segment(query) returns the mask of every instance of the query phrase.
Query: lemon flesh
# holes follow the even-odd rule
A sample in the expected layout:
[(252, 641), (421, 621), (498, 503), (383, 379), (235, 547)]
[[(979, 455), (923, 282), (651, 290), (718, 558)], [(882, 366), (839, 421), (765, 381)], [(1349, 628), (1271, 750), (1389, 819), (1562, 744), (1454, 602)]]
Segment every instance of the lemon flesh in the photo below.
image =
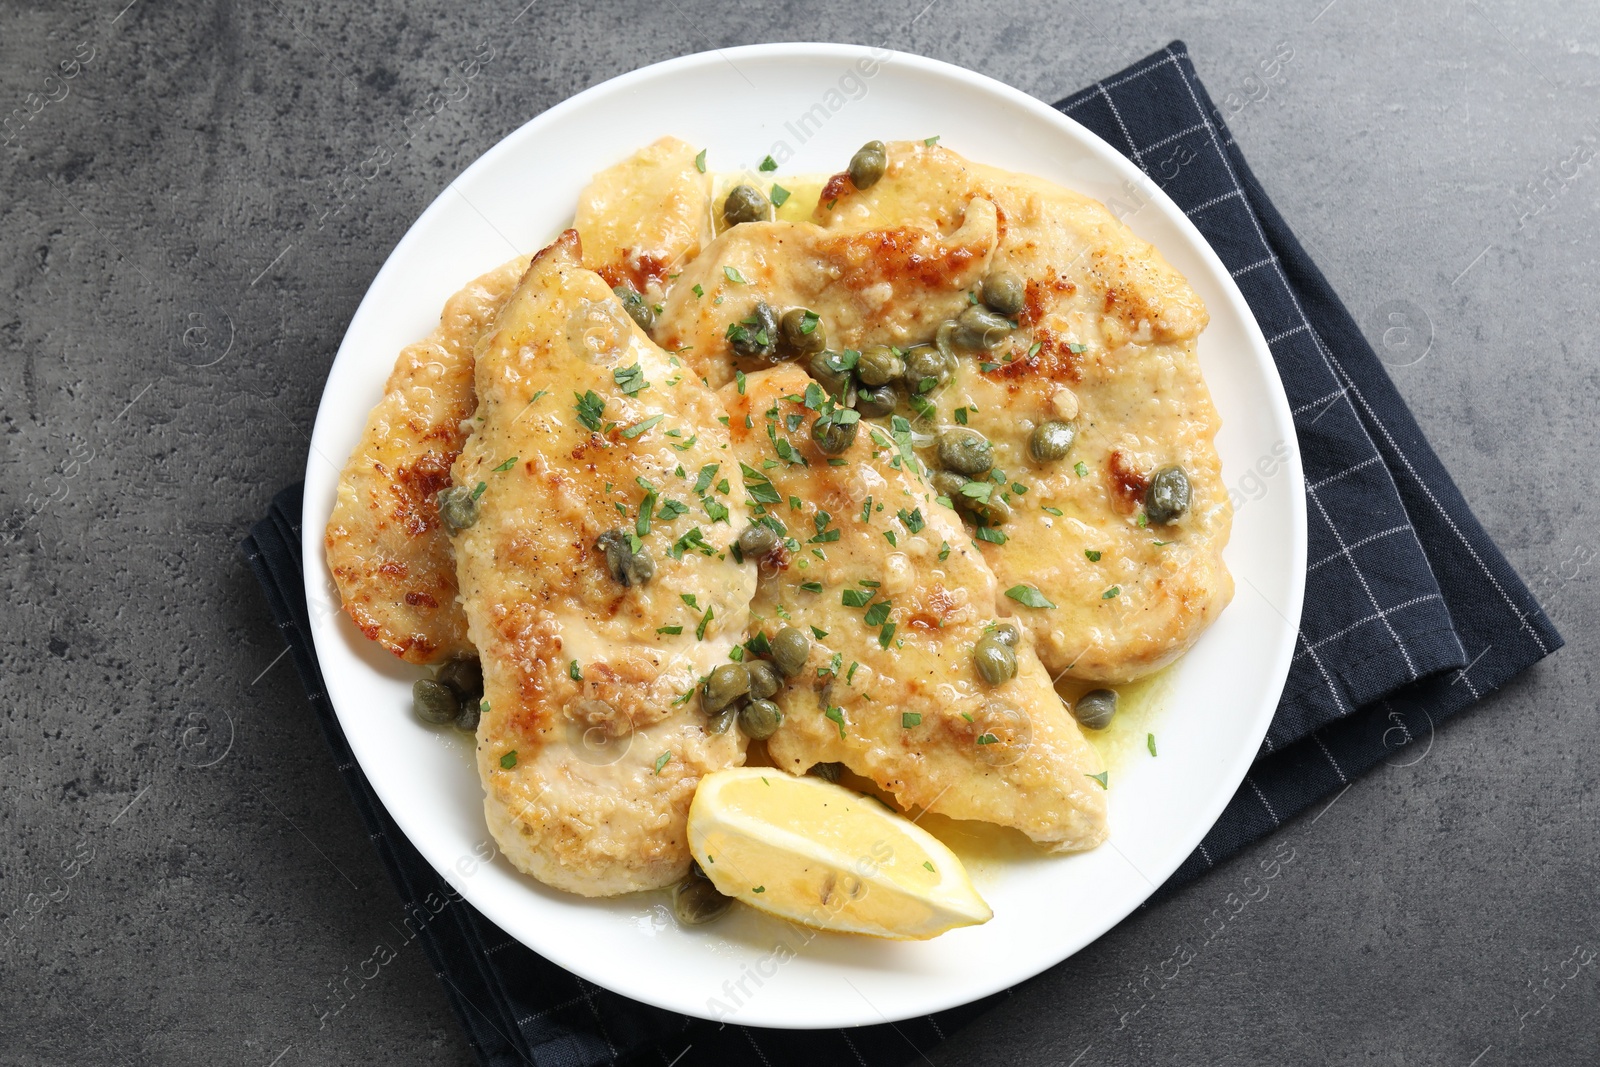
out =
[(896, 939), (928, 939), (953, 928), (987, 923), (993, 913), (973, 887), (959, 859), (936, 838), (875, 800), (815, 777), (795, 777), (774, 769), (745, 767), (720, 770), (701, 778), (688, 816), (688, 838), (694, 858), (719, 891), (770, 914), (814, 928)]

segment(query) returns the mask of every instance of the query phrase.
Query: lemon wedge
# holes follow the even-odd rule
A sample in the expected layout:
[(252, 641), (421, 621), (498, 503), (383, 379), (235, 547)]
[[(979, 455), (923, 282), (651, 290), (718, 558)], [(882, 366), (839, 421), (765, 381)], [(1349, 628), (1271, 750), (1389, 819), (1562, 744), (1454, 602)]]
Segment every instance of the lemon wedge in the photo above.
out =
[(986, 923), (994, 913), (976, 892), (958, 858), (936, 838), (875, 800), (815, 777), (797, 777), (769, 768), (746, 767), (720, 770), (701, 778), (688, 817), (688, 838), (694, 858), (719, 891), (770, 914), (814, 928), (896, 939), (928, 939), (954, 928)]

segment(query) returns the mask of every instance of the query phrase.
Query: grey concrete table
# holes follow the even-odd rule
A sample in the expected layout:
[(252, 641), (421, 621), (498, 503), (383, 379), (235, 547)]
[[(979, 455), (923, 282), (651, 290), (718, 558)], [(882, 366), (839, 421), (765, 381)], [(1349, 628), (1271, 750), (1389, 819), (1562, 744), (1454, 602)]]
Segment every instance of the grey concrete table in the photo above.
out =
[[(1214, 96), (1238, 100), (1232, 126), (1268, 191), (1394, 366), (1393, 375), (1480, 516), (1568, 636), (1569, 647), (1521, 681), (1171, 900), (1137, 915), (929, 1055), (933, 1063), (1174, 1063), (1575, 1064), (1600, 1058), (1600, 887), (1595, 877), (1600, 745), (1593, 674), (1600, 512), (1594, 450), (1600, 323), (1592, 307), (1600, 232), (1600, 8), (1491, 0), (1430, 7), (1365, 0), (1144, 2), (1048, 8), (1009, 0), (810, 4), (411, 2), (12, 0), (0, 14), (0, 293), (0, 518), (5, 525), (0, 813), (0, 1063), (470, 1063), (470, 1055), (420, 950), (407, 949), (338, 1016), (319, 1021), (318, 1008), (400, 919), (398, 903), (351, 807), (235, 542), (279, 487), (300, 477), (325, 368), (369, 280), (412, 220), (460, 170), (519, 123), (584, 87), (648, 62), (718, 46), (791, 38), (880, 43), (968, 65), (1051, 101), (1181, 35)], [(461, 99), (430, 119), (424, 101), (486, 40), (497, 51)], [(1269, 896), (1237, 913), (1245, 874), (1293, 849)], [(1287, 47), (1294, 57), (1263, 97), (1257, 64)], [(411, 134), (411, 145), (380, 169), (371, 160)]]

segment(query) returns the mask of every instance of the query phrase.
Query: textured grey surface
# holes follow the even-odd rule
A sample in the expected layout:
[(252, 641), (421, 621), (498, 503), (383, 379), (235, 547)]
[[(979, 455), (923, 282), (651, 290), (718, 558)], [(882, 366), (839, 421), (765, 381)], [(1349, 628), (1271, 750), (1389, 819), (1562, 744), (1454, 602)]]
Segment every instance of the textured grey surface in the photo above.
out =
[[(1215, 98), (1239, 94), (1231, 125), (1266, 188), (1376, 342), (1390, 301), (1432, 336), (1424, 357), (1393, 374), (1471, 503), (1569, 638), (1568, 649), (1340, 796), (1168, 901), (1135, 916), (935, 1051), (932, 1062), (1476, 1064), (1596, 1062), (1600, 1052), (1600, 920), (1593, 620), (1600, 602), (1594, 438), (1600, 334), (1593, 303), (1600, 189), (1600, 9), (1574, 4), (1390, 5), (1374, 0), (1147, 2), (1048, 8), (1008, 0), (760, 5), (556, 3), (407, 4), (12, 1), (0, 16), (0, 155), (0, 503), (4, 649), (0, 677), (0, 909), (0, 1063), (470, 1063), (443, 994), (414, 946), (324, 1026), (317, 1010), (399, 919), (399, 906), (353, 812), (235, 543), (279, 487), (300, 477), (325, 369), (365, 286), (411, 221), (461, 169), (515, 126), (580, 89), (636, 66), (709, 47), (794, 38), (882, 43), (967, 65), (1051, 101), (1181, 35)], [(424, 101), (486, 39), (498, 52), (464, 97), (424, 123)], [(1283, 42), (1295, 55), (1263, 100), (1251, 75)], [(1266, 898), (1246, 877), (1277, 856)], [(365, 162), (408, 136), (417, 134), (382, 170)], [(1390, 333), (1395, 364), (1418, 354)]]

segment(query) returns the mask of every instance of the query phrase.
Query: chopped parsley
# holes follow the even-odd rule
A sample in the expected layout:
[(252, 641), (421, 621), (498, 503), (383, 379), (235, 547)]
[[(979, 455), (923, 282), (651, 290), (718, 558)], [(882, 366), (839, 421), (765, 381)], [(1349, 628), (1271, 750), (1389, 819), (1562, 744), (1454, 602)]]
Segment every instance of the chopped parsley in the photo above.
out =
[(680, 625), (671, 625), (657, 628), (656, 633), (670, 635), (681, 635), (684, 628)]
[(747, 280), (741, 274), (738, 269), (732, 266), (724, 266), (723, 271), (725, 278), (730, 282), (736, 284), (748, 284)]
[(778, 169), (778, 165), (770, 154), (763, 158), (757, 168), (762, 172), (771, 172)]
[(706, 173), (706, 162), (707, 150), (703, 149), (695, 156), (695, 163), (697, 170), (701, 173)]
[(1100, 551), (1086, 548), (1085, 553), (1086, 558), (1091, 562), (1097, 562), (1102, 558), (1102, 554)]
[(1081, 460), (1075, 463), (1074, 468), (1075, 472), (1080, 479), (1087, 476), (1088, 470), (1084, 462)]
[(947, 560), (951, 550), (951, 547), (947, 541), (941, 541), (941, 547), (938, 558), (941, 562)]
[(813, 581), (809, 581), (800, 584), (799, 589), (813, 593), (819, 593), (823, 591), (823, 585), (819, 582)]
[(654, 773), (658, 775), (670, 760), (672, 756), (671, 751), (665, 751), (658, 756), (654, 763)]
[(574, 393), (576, 401), (575, 409), (581, 422), (592, 431), (600, 431), (602, 423), (602, 417), (606, 402), (591, 389), (582, 395)]
[(1151, 756), (1156, 758), (1157, 754), (1156, 742), (1153, 733), (1147, 733), (1147, 748)]
[(845, 607), (859, 608), (867, 606), (876, 594), (871, 590), (847, 589), (842, 592), (841, 602)]
[(517, 461), (519, 457), (513, 456), (502, 463), (492, 470), (496, 473), (505, 472), (511, 469)]
[(897, 628), (895, 624), (891, 622), (885, 625), (880, 632), (879, 637), (879, 642), (880, 648), (887, 649)]
[(706, 556), (711, 556), (715, 554), (713, 547), (705, 541), (703, 533), (699, 526), (695, 526), (678, 538), (668, 550), (669, 557), (681, 561), (686, 551), (698, 552)]
[(911, 712), (903, 712), (901, 718), (902, 728), (909, 729), (917, 726), (921, 724), (922, 718), (921, 713)]
[(700, 499), (709, 521), (713, 523), (729, 521), (730, 511), (724, 504), (710, 496), (705, 496)]
[(898, 511), (897, 515), (910, 533), (914, 535), (920, 533), (925, 527), (925, 521), (919, 507), (908, 513), (903, 509)]
[(954, 418), (960, 425), (968, 425), (968, 408), (963, 406), (954, 410)]
[(710, 463), (701, 468), (693, 487), (693, 492), (697, 494), (704, 494), (710, 486), (720, 465), (719, 463)]
[(569, 662), (568, 673), (570, 678), (574, 680), (581, 681), (583, 676), (580, 664), (575, 658)]
[(615, 382), (623, 392), (630, 396), (634, 396), (647, 387), (649, 383), (645, 380), (642, 367), (636, 363), (630, 367), (616, 369), (611, 372)]
[(651, 429), (664, 419), (664, 414), (659, 413), (621, 430), (623, 438), (632, 439), (637, 438)]
[(1005, 591), (1005, 595), (1009, 598), (1028, 607), (1053, 609), (1056, 605), (1051, 602), (1037, 589), (1029, 585), (1019, 584)]
[(791, 195), (789, 191), (780, 185), (774, 183), (771, 188), (770, 198), (775, 208), (783, 205)]
[(1098, 774), (1092, 775), (1085, 775), (1099, 783), (1102, 789), (1108, 789), (1108, 771), (1103, 771)]
[(1062, 509), (1046, 505), (1041, 505), (1041, 510), (1051, 515), (1059, 517), (1063, 515)]
[(499, 760), (500, 766), (504, 769), (511, 769), (516, 766), (518, 759), (517, 750), (511, 750), (504, 754)]
[[(931, 147), (939, 143), (940, 137), (937, 135), (926, 139), (923, 142), (926, 147)], [(932, 869), (930, 865), (929, 869)]]
[(847, 736), (846, 725), (842, 709), (838, 707), (829, 705), (825, 712), (825, 717), (836, 723), (839, 731), (839, 736), (841, 740)]
[(1101, 594), (1103, 600), (1113, 599), (1119, 595), (1121, 591), (1119, 586), (1114, 585)]
[[(740, 467), (745, 480), (745, 488), (750, 499), (756, 503), (764, 504), (781, 502), (782, 497), (767, 477), (741, 461)], [(791, 507), (798, 507), (798, 498), (791, 498)]]
[(703, 640), (709, 623), (714, 619), (714, 606), (708, 606), (703, 616), (697, 626), (695, 633), (697, 640)]

